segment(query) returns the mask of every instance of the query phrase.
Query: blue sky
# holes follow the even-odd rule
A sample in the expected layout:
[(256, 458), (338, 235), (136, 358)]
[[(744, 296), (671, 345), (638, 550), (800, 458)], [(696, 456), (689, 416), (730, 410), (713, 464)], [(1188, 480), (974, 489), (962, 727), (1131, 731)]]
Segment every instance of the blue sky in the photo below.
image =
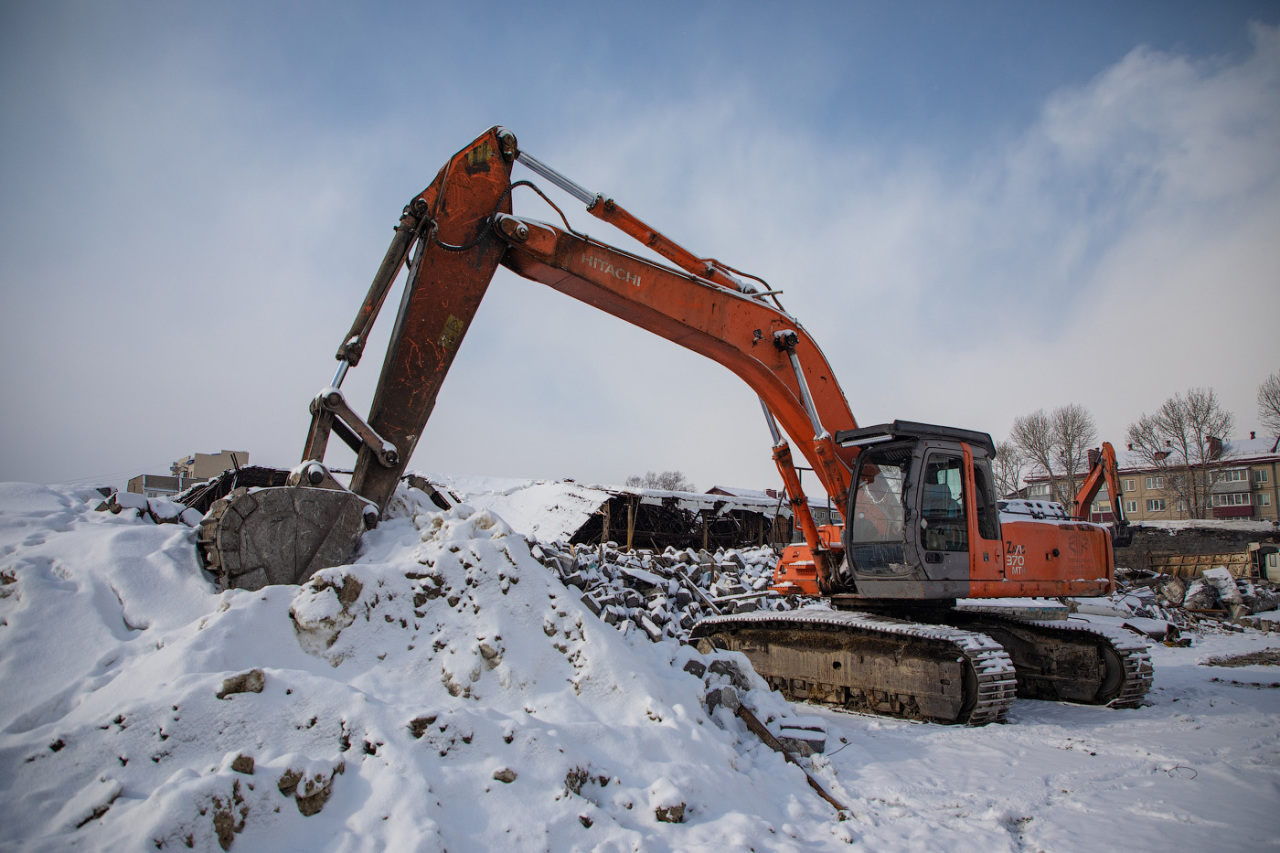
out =
[[(607, 193), (688, 247), (764, 277), (825, 349), (862, 424), (902, 417), (1006, 433), (1016, 415), (1073, 401), (1092, 410), (1104, 439), (1121, 442), (1126, 425), (1179, 390), (1212, 385), (1235, 413), (1241, 435), (1256, 427), (1254, 389), (1280, 362), (1280, 11), (1278, 3), (470, 3), (7, 3), (0, 7), (0, 177), (0, 324), (6, 405), (0, 413), (0, 479), (45, 482), (155, 471), (189, 452), (247, 448), (258, 463), (292, 466), (306, 434), (306, 402), (333, 374), (332, 356), (382, 255), (399, 211), (451, 154), (493, 123), (513, 128), (524, 148), (589, 188)], [(418, 470), (615, 482), (643, 470), (679, 468), (699, 486), (776, 484), (756, 398), (724, 369), (503, 272), (480, 310), (412, 464)], [(345, 386), (357, 407), (367, 406), (380, 358), (370, 357)], [(577, 217), (593, 235), (626, 246), (607, 226)]]

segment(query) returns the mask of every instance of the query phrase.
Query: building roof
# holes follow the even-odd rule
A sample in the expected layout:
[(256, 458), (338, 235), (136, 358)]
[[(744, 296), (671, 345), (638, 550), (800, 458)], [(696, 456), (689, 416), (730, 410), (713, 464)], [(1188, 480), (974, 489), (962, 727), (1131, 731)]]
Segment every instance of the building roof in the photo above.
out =
[[(714, 486), (707, 490), (706, 495), (721, 495), (751, 501), (764, 501), (777, 503), (781, 497), (781, 503), (785, 506), (789, 506), (789, 501), (777, 489), (756, 490), (734, 487)], [(829, 499), (807, 495), (809, 505), (813, 507), (826, 508), (830, 503)]]
[(770, 490), (756, 490), (737, 487), (731, 487), (714, 486), (707, 490), (707, 494), (723, 495), (733, 497), (764, 499), (776, 500), (778, 496), (776, 491)]
[[(1250, 464), (1280, 461), (1280, 437), (1256, 437), (1247, 439), (1229, 439), (1224, 442), (1221, 456), (1210, 464), (1215, 468), (1246, 467)], [(1138, 451), (1122, 446), (1116, 449), (1117, 463), (1120, 472), (1138, 472), (1148, 470), (1157, 470), (1157, 466), (1153, 465)], [(1049, 479), (1047, 474), (1037, 473), (1023, 478), (1027, 484), (1045, 482)], [(1180, 466), (1181, 455), (1175, 448), (1170, 448), (1169, 467)], [(1077, 472), (1076, 477), (1083, 476), (1089, 472), (1087, 467)], [(1065, 475), (1057, 474), (1059, 478)]]
[[(1277, 445), (1280, 440), (1275, 437), (1263, 437), (1244, 439), (1226, 439), (1220, 457), (1214, 461), (1216, 465), (1246, 464), (1250, 462), (1265, 461), (1274, 461), (1280, 457), (1277, 453)], [(1153, 467), (1140, 452), (1126, 447), (1117, 450), (1117, 464), (1121, 470), (1141, 470)], [(1170, 447), (1170, 465), (1182, 465), (1179, 450)]]
[(543, 541), (567, 540), (612, 497), (633, 496), (639, 504), (660, 505), (697, 513), (705, 511), (719, 515), (734, 511), (745, 511), (771, 515), (775, 512), (785, 517), (791, 517), (791, 505), (784, 500), (779, 508), (777, 497), (769, 497), (766, 492), (739, 489), (740, 495), (669, 491), (633, 487), (580, 484), (570, 480), (560, 481), (430, 474), (418, 474), (437, 488), (447, 492), (451, 500), (494, 511), (519, 533)]

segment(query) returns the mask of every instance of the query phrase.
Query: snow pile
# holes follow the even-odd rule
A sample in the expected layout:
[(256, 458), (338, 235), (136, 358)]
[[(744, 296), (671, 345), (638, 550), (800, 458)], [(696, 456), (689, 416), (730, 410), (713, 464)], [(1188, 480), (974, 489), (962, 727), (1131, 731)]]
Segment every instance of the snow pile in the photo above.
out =
[[(1130, 711), (1018, 700), (1006, 725), (972, 729), (909, 723), (801, 706), (806, 717), (768, 691), (737, 655), (701, 656), (669, 639), (653, 643), (638, 630), (624, 634), (594, 616), (494, 513), (463, 506), (443, 513), (406, 489), (395, 498), (395, 516), (367, 536), (355, 564), (326, 571), (305, 586), (219, 592), (197, 567), (191, 529), (131, 513), (96, 512), (98, 493), (0, 483), (0, 851), (89, 849), (474, 850), (1073, 850), (1264, 849), (1275, 845), (1274, 799), (1280, 784), (1280, 685), (1276, 634), (1200, 631), (1188, 649), (1154, 645), (1155, 681), (1148, 706)], [(802, 773), (749, 735), (731, 709), (739, 701), (792, 743), (825, 741), (826, 750), (805, 760), (812, 775), (851, 811), (846, 821), (808, 788)]]
[[(709, 663), (690, 649), (624, 635), (595, 618), (494, 514), (462, 505), (444, 513), (405, 490), (396, 497), (397, 514), (366, 537), (356, 564), (322, 571), (305, 586), (218, 592), (197, 567), (192, 530), (94, 510), (102, 496), (6, 483), (0, 490), (0, 751), (0, 849), (364, 849), (428, 850), (711, 849), (781, 846), (842, 847), (853, 831), (806, 786), (802, 772), (753, 739), (725, 706), (708, 713), (702, 701), (719, 676), (684, 671), (689, 662)], [(739, 661), (749, 688), (740, 698), (779, 730), (798, 724), (794, 712)]]
[(491, 511), (529, 539), (547, 542), (568, 541), (609, 498), (609, 492), (599, 488), (566, 481), (534, 481), (510, 478), (444, 476), (431, 473), (429, 482), (446, 489), (453, 501), (463, 501), (475, 507)]

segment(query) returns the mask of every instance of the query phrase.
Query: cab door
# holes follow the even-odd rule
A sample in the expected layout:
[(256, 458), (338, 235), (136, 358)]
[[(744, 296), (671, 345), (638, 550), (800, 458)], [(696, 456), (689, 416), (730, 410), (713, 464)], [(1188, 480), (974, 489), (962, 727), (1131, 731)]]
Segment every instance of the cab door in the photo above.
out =
[(967, 480), (966, 469), (971, 467), (961, 446), (928, 442), (924, 446), (917, 484), (916, 529), (916, 544), (927, 579), (937, 581), (952, 581), (967, 580), (970, 569), (969, 543), (970, 539), (969, 510), (966, 491)]
[(1005, 559), (1005, 550), (999, 522), (999, 514), (990, 462), (984, 455), (975, 454), (972, 447), (966, 443), (962, 443), (966, 480), (966, 499), (969, 535), (969, 577), (971, 581), (990, 580), (1004, 580), (1008, 569)]
[(971, 458), (966, 457), (962, 443), (944, 439), (896, 440), (866, 450), (860, 456), (845, 526), (845, 560), (841, 568), (859, 597), (934, 600), (961, 598), (969, 596), (972, 502), (967, 496), (973, 482)]

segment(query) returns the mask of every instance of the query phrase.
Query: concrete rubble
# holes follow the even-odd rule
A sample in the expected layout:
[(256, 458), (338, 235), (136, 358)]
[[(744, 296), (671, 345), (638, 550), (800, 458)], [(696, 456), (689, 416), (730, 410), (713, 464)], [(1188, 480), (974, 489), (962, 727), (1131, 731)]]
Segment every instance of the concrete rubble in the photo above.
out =
[[(625, 551), (615, 543), (591, 546), (539, 542), (531, 544), (532, 555), (557, 574), (566, 587), (575, 587), (590, 611), (625, 634), (637, 630), (654, 643), (669, 638), (686, 644), (690, 627), (701, 617), (721, 613), (793, 609), (793, 600), (768, 591), (778, 557), (770, 547), (706, 550), (668, 548), (659, 554), (651, 550)], [(705, 682), (704, 703), (709, 714), (722, 726), (741, 711), (742, 704), (760, 707), (763, 700), (752, 691), (771, 693), (740, 655), (722, 652), (699, 653), (684, 644), (676, 660), (684, 662), (682, 668)], [(779, 744), (794, 756), (807, 757), (826, 751), (826, 731), (820, 720), (778, 712), (776, 708), (761, 721)], [(727, 717), (720, 716), (716, 709), (723, 709)]]
[(737, 613), (763, 609), (792, 610), (792, 601), (768, 592), (777, 558), (770, 547), (706, 550), (668, 548), (660, 553), (648, 550), (623, 551), (614, 542), (599, 546), (572, 546), (562, 543), (535, 543), (531, 551), (567, 585), (580, 589), (582, 602), (599, 617), (624, 633), (638, 629), (655, 642), (667, 637), (686, 642), (690, 628), (699, 618), (720, 613)]
[[(1196, 627), (1206, 623), (1220, 625), (1228, 629), (1248, 627), (1271, 631), (1280, 626), (1280, 620), (1258, 619), (1255, 614), (1269, 613), (1280, 607), (1280, 590), (1271, 582), (1255, 577), (1235, 577), (1225, 566), (1205, 570), (1199, 578), (1185, 578), (1143, 570), (1117, 569), (1117, 592), (1106, 599), (1081, 599), (1073, 603), (1079, 609), (1088, 613), (1100, 606), (1113, 610), (1117, 616), (1131, 617), (1132, 627), (1157, 639), (1175, 639), (1179, 629)], [(1166, 636), (1156, 636), (1163, 630), (1158, 623), (1164, 623)]]
[(154, 497), (149, 498), (139, 494), (118, 491), (105, 487), (97, 490), (106, 499), (96, 506), (96, 510), (118, 515), (124, 512), (128, 517), (144, 518), (156, 524), (180, 524), (190, 527), (197, 527), (203, 516), (202, 512), (183, 505), (166, 498)]

